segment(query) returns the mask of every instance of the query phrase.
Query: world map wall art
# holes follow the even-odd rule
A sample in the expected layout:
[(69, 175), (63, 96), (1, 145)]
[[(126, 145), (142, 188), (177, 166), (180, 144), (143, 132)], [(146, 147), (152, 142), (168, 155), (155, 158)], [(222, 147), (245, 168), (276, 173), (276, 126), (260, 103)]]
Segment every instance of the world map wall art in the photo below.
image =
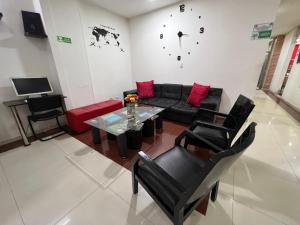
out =
[(119, 41), (120, 34), (116, 32), (116, 29), (108, 26), (101, 25), (99, 26), (89, 27), (87, 28), (91, 29), (90, 38), (90, 46), (97, 47), (97, 48), (108, 47), (114, 47), (119, 48), (121, 52), (125, 52), (123, 48), (121, 46), (120, 39)]

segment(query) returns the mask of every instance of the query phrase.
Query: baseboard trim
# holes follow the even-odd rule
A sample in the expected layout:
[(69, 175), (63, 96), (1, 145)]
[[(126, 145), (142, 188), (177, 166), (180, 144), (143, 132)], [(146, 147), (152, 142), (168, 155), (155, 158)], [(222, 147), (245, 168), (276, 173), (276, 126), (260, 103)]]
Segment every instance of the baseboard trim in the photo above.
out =
[[(23, 139), (22, 141), (21, 137), (16, 137), (14, 141), (7, 142), (9, 143), (0, 144), (0, 153), (2, 153), (19, 147), (24, 146)], [(53, 134), (58, 132), (61, 130), (58, 128), (53, 128), (48, 130), (38, 134), (38, 135), (43, 137), (46, 136), (53, 135)], [(30, 143), (36, 141), (37, 139), (33, 136), (29, 136), (28, 139)], [(65, 129), (68, 130), (68, 127), (64, 126)], [(11, 138), (10, 140), (12, 140)]]
[(269, 91), (263, 91), (270, 97), (286, 111), (296, 120), (300, 123), (300, 109), (299, 109), (288, 102), (281, 97), (274, 93), (275, 92)]

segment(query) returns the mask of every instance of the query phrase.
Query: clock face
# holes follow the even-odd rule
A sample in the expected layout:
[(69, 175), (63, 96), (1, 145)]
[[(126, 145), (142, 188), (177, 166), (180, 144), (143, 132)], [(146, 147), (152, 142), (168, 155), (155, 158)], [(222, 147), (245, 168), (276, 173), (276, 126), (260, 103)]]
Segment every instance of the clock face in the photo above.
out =
[(184, 59), (192, 55), (193, 49), (198, 47), (202, 37), (205, 33), (206, 30), (203, 24), (202, 16), (193, 12), (193, 8), (185, 4), (180, 4), (177, 11), (168, 15), (168, 20), (161, 25), (161, 32), (159, 35), (160, 42), (161, 40), (162, 49), (169, 57), (173, 57), (180, 64), (180, 68), (183, 68), (183, 63)]

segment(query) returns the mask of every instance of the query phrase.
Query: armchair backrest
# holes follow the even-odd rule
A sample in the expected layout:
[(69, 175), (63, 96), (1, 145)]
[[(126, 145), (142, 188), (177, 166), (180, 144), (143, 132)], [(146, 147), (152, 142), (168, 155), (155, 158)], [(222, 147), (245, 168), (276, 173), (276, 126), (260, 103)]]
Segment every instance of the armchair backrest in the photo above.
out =
[(62, 108), (63, 111), (64, 109), (63, 110), (62, 96), (60, 95), (50, 95), (48, 96), (32, 98), (29, 98), (27, 101), (29, 109), (33, 115), (34, 114), (40, 112), (46, 111), (58, 108)]
[(233, 106), (229, 113), (229, 117), (226, 118), (223, 124), (223, 126), (224, 126), (233, 130), (230, 133), (230, 137), (231, 141), (232, 141), (248, 117), (254, 108), (255, 106), (254, 102), (250, 99), (242, 95), (240, 95)]
[(255, 129), (256, 123), (252, 122), (247, 128), (239, 138), (230, 149), (220, 152), (212, 156), (209, 161), (206, 165), (200, 178), (198, 182), (198, 186), (195, 185), (193, 192), (187, 203), (191, 203), (195, 201), (208, 193), (220, 178), (221, 175), (229, 169), (232, 165), (240, 156), (252, 143), (255, 137)]

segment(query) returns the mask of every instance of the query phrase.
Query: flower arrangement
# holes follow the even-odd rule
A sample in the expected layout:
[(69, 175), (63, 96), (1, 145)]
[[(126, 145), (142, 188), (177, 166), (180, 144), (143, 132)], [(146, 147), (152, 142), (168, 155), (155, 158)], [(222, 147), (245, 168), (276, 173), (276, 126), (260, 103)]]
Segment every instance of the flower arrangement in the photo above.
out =
[(124, 100), (128, 103), (132, 103), (133, 104), (137, 103), (138, 99), (138, 96), (135, 94), (128, 94), (125, 98)]

